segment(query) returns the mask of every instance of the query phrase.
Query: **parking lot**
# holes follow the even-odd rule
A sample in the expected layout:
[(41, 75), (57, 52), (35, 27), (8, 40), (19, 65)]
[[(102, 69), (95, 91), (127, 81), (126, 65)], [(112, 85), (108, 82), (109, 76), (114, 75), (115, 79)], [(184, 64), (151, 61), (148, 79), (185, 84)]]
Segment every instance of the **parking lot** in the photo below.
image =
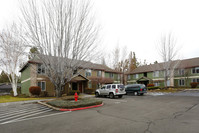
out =
[(30, 104), (19, 105), (15, 106), (15, 105), (3, 107), (0, 108), (0, 125), (2, 125), (17, 122), (21, 121), (28, 120), (35, 118), (37, 118), (48, 115), (48, 116), (53, 114), (60, 113), (59, 111), (56, 111), (45, 106), (39, 104), (33, 103)]
[[(30, 115), (30, 119), (26, 119), (19, 121), (15, 120), (15, 122), (5, 123), (0, 125), (1, 132), (6, 133), (14, 132), (18, 133), (25, 132), (40, 132), (44, 133), (55, 132), (61, 132), (74, 133), (78, 132), (85, 133), (114, 133), (122, 133), (120, 132), (129, 133), (189, 133), (187, 132), (196, 133), (199, 131), (198, 123), (199, 123), (199, 91), (187, 91), (179, 93), (162, 95), (150, 93), (144, 96), (125, 96), (120, 99), (98, 98), (104, 101), (104, 106), (101, 107), (84, 110), (65, 113), (66, 112), (58, 112), (51, 110), (46, 109), (47, 112), (42, 113), (34, 116), (34, 118)], [(29, 104), (25, 106), (32, 105)], [(38, 107), (41, 109), (41, 106)]]

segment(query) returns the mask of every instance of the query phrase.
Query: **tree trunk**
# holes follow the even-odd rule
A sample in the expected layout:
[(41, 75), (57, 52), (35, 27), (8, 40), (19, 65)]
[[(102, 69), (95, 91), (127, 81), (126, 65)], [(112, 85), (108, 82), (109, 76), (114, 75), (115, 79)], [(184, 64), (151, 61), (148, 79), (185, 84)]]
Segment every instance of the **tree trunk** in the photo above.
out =
[(59, 97), (61, 97), (61, 90), (57, 88), (56, 91), (56, 95), (57, 99)]
[(10, 84), (12, 85), (13, 95), (15, 96), (19, 95), (17, 93), (17, 85), (14, 83)]

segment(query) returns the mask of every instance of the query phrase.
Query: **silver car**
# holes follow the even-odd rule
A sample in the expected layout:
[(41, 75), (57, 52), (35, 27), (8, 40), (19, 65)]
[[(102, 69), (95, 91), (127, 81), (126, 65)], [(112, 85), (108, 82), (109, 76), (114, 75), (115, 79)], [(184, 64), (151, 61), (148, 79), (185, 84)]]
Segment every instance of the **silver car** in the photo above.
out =
[(122, 84), (107, 84), (100, 88), (95, 91), (95, 95), (96, 97), (103, 96), (109, 96), (111, 98), (115, 98), (115, 96), (118, 96), (118, 98), (122, 98), (122, 96), (126, 94), (124, 87), (124, 85)]

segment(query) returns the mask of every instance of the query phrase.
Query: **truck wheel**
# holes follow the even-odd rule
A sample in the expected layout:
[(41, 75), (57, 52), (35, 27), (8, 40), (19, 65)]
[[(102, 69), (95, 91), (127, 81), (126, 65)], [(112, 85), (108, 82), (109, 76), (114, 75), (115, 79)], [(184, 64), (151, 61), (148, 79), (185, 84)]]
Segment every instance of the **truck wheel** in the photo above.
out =
[(141, 96), (145, 95), (143, 94), (145, 93), (140, 93)]
[(122, 98), (123, 96), (124, 95), (119, 95), (118, 98)]
[(112, 100), (114, 98), (114, 94), (112, 93), (110, 93), (109, 96)]
[(95, 94), (95, 97), (99, 97), (99, 93), (97, 91)]

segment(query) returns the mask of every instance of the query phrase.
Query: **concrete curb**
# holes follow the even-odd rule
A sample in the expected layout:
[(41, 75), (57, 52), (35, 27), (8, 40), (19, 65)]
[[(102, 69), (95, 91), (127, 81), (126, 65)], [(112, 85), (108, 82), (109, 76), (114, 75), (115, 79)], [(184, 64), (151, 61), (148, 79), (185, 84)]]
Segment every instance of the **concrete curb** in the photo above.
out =
[(46, 106), (55, 110), (60, 111), (60, 108), (54, 107), (45, 103), (46, 102), (38, 101), (39, 104)]
[(82, 110), (87, 109), (94, 108), (98, 107), (103, 106), (103, 102), (102, 104), (98, 105), (91, 106), (79, 108), (69, 109), (60, 109), (60, 111), (71, 111)]
[(98, 107), (103, 106), (103, 103), (99, 105), (90, 106), (86, 107), (77, 108), (71, 109), (65, 109), (54, 107), (50, 105), (49, 105), (44, 102), (39, 101), (38, 103), (53, 109), (59, 111), (71, 111), (82, 110), (87, 109), (94, 108)]

